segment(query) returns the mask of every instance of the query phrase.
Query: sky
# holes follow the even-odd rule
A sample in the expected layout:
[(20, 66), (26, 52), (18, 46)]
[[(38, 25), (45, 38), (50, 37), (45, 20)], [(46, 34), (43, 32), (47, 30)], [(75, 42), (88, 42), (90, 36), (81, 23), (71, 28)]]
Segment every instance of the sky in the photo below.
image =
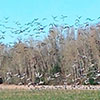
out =
[(0, 0), (0, 17), (7, 16), (11, 17), (13, 19), (18, 20), (16, 19), (24, 21), (25, 20), (29, 20), (35, 17), (40, 17), (38, 18), (44, 17), (48, 17), (52, 15), (59, 15), (57, 16), (64, 14), (62, 15), (67, 15), (72, 18), (77, 16), (78, 15), (86, 17), (90, 17), (95, 18), (99, 16), (99, 14), (98, 14), (100, 10), (100, 0)]
[[(11, 21), (12, 20), (15, 21), (19, 21), (23, 23), (31, 20), (35, 18), (39, 18), (40, 19), (45, 17), (48, 18), (47, 22), (48, 24), (51, 20), (52, 22), (51, 16), (59, 16), (64, 15), (68, 16), (68, 20), (67, 21), (66, 19), (67, 23), (71, 24), (74, 23), (76, 17), (78, 16), (82, 16), (82, 21), (84, 21), (84, 19), (88, 17), (93, 19), (97, 19), (100, 15), (100, 0), (0, 0), (0, 20), (2, 20), (4, 16), (5, 17), (9, 17)], [(7, 42), (7, 39), (6, 40)]]

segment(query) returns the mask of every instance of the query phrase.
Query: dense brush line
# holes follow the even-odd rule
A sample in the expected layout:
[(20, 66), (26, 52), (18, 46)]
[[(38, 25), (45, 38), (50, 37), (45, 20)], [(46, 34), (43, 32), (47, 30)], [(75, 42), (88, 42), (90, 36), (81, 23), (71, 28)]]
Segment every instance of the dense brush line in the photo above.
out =
[(43, 40), (41, 41), (36, 41), (32, 39), (26, 41), (29, 41), (27, 42), (23, 42), (20, 40), (11, 47), (7, 47), (6, 45), (2, 44), (0, 44), (0, 75), (3, 79), (4, 83), (11, 84), (20, 84), (18, 85), (25, 84), (29, 84), (27, 85), (35, 84), (39, 84), (37, 85), (44, 84), (94, 84), (99, 84), (100, 82), (99, 78), (100, 76), (100, 24), (98, 23), (99, 24), (82, 27), (77, 28), (77, 36), (75, 35), (76, 33), (75, 27), (71, 26), (72, 27), (68, 26), (64, 27), (65, 26), (59, 26), (59, 27), (54, 25), (50, 28), (48, 36)]

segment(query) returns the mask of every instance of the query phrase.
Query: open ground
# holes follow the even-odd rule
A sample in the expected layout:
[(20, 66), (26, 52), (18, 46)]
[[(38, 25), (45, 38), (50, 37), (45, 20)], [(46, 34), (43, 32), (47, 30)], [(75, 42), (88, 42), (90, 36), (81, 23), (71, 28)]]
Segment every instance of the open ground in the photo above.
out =
[(32, 86), (28, 87), (29, 86), (24, 86), (8, 85), (0, 85), (0, 100), (100, 100), (100, 86), (66, 86), (66, 89), (65, 86), (34, 86), (36, 87)]

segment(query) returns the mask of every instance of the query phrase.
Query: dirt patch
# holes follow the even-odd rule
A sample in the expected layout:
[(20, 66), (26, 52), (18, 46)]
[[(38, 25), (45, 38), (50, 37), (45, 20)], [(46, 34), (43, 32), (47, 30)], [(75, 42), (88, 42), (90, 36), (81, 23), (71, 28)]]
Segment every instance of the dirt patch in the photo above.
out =
[(0, 90), (7, 89), (19, 89), (23, 90), (22, 89), (24, 90), (28, 90), (32, 89), (30, 90), (34, 89), (32, 90), (38, 89), (36, 90), (49, 89), (60, 89), (73, 90), (77, 89), (78, 90), (100, 90), (100, 85), (96, 86), (89, 86), (91, 85), (87, 86), (81, 85), (75, 86), (71, 85), (67, 85), (53, 86), (44, 85), (40, 86), (32, 86), (32, 85), (28, 87), (27, 85), (20, 85), (22, 86), (14, 85), (7, 85), (1, 84), (0, 86)]

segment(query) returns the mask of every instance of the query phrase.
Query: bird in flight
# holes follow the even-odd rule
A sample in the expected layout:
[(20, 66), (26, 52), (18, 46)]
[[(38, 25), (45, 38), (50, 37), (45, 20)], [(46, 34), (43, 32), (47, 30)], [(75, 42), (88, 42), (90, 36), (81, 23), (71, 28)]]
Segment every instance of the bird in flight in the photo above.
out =
[(78, 19), (81, 19), (83, 17), (81, 16), (77, 16)]
[(42, 21), (48, 20), (47, 19), (47, 18), (43, 18)]
[(5, 20), (8, 20), (10, 18), (8, 17), (4, 17)]
[(57, 21), (57, 16), (52, 16), (53, 20), (56, 21)]
[(85, 19), (88, 21), (94, 21), (94, 19), (88, 18)]
[(100, 19), (100, 17), (96, 18), (99, 19)]
[(61, 15), (61, 19), (64, 21), (68, 16)]
[(39, 19), (39, 18), (35, 18), (34, 21), (40, 20)]

